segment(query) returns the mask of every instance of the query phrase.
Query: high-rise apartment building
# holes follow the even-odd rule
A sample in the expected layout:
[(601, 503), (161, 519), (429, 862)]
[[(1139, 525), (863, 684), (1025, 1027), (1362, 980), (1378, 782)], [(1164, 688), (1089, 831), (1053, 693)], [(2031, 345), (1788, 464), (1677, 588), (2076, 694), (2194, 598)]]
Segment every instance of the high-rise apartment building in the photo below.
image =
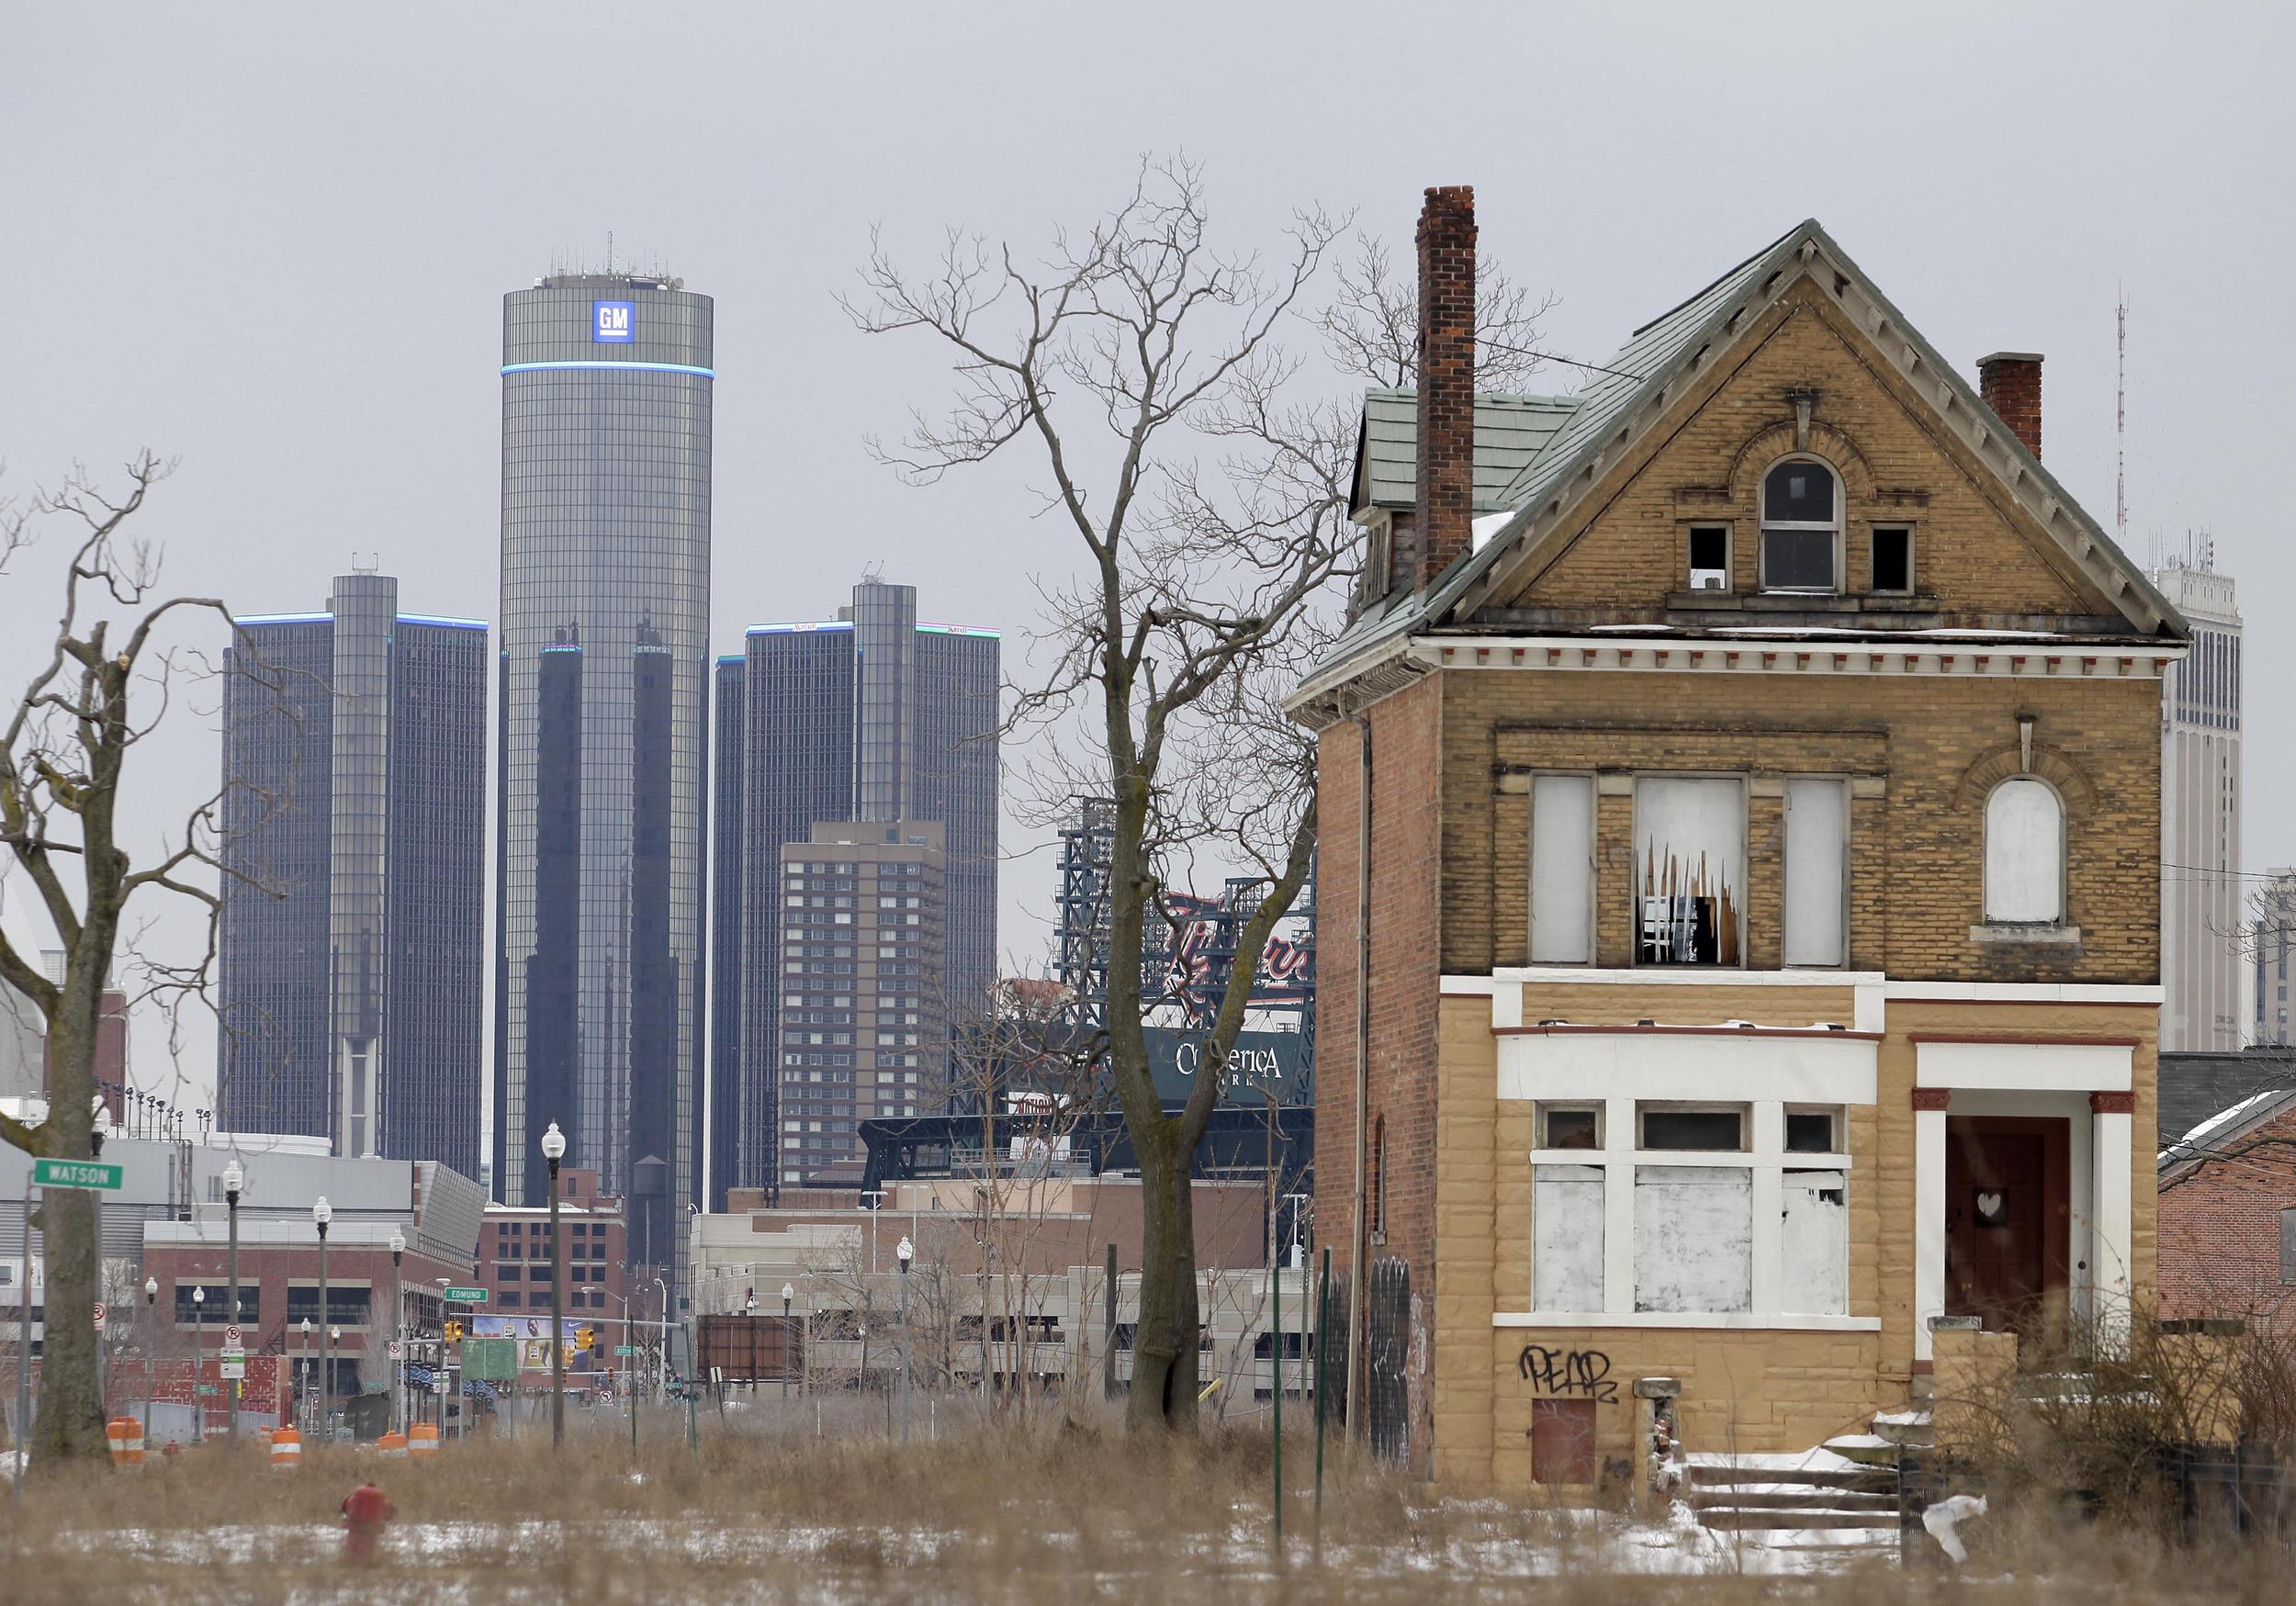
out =
[(674, 1246), (675, 1201), (698, 1197), (701, 1156), (703, 887), (712, 467), (713, 302), (669, 277), (568, 273), (504, 297), (501, 660), (494, 1179), (504, 1203), (535, 1205), (547, 1191), (539, 1140), (554, 1121), (568, 1141), (565, 1163), (597, 1172), (602, 1189), (659, 1219), (633, 1223), (633, 1241)]
[[(781, 1050), (782, 848), (810, 841), (816, 824), (930, 821), (941, 827), (946, 886), (946, 938), (922, 1006), (938, 1013), (937, 1042), (947, 1043), (949, 1016), (986, 1005), (995, 979), (1000, 638), (992, 631), (917, 621), (914, 588), (864, 579), (835, 621), (752, 626), (742, 656), (718, 661), (719, 810), (713, 888), (719, 970), (713, 1005), (714, 1083), (713, 1198), (730, 1186), (775, 1186), (787, 1180), (775, 1159), (782, 1135), (775, 1110)], [(727, 743), (728, 720), (739, 724), (738, 747)]]
[(2240, 825), (2242, 629), (2232, 577), (2214, 572), (2212, 545), (2203, 540), (2189, 559), (2152, 569), (2149, 578), (2193, 626), (2190, 656), (2167, 668), (2163, 693), (2161, 970), (2165, 996), (2159, 1028), (2163, 1051), (2230, 1051), (2242, 1047), (2243, 909)]
[(240, 618), (226, 659), (223, 703), (223, 903), (219, 938), (219, 1117), (224, 1129), (324, 1135), (343, 1156), (438, 1161), (467, 1175), (478, 1172), (483, 1055), (484, 795), (488, 629), (482, 623), (400, 613), (394, 578), (359, 572), (335, 578), (327, 612)]
[(821, 1182), (850, 1167), (856, 1185), (863, 1155), (857, 1130), (862, 1120), (919, 1114), (945, 1090), (949, 1014), (937, 999), (944, 967), (946, 893), (943, 826), (938, 822), (816, 823), (805, 842), (783, 844), (778, 856), (780, 1030), (777, 1110), (778, 1183), (786, 1185)]

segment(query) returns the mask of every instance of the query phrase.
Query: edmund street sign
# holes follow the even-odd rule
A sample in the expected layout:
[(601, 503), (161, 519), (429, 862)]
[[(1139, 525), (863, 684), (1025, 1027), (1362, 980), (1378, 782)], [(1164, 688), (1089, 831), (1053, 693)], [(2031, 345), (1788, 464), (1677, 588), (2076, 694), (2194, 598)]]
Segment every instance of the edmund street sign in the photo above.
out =
[(120, 1188), (123, 1182), (123, 1165), (95, 1162), (42, 1158), (34, 1162), (32, 1182), (35, 1186), (74, 1188), (109, 1191)]
[(487, 1302), (487, 1291), (480, 1287), (462, 1287), (449, 1286), (445, 1291), (444, 1299), (451, 1303), (479, 1304)]

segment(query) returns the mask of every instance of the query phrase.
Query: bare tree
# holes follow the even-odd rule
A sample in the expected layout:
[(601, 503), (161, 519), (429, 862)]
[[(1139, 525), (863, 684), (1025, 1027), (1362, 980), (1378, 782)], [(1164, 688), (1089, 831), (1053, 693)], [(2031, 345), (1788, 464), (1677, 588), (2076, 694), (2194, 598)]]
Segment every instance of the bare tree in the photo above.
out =
[(959, 386), (953, 408), (938, 420), (917, 413), (906, 441), (879, 456), (919, 483), (1018, 445), (1045, 476), (1043, 505), (1079, 542), (1080, 578), (1045, 591), (1053, 664), (1043, 682), (1019, 692), (1012, 724), (1060, 727), (1034, 788), (1048, 810), (1090, 796), (1114, 800), (1107, 1065), (1141, 1166), (1144, 1219), (1143, 1267), (1130, 1416), (1134, 1423), (1187, 1424), (1197, 1415), (1199, 1327), (1191, 1162), (1222, 1090), (1221, 1073), (1202, 1076), (1176, 1114), (1160, 1106), (1144, 1035), (1142, 966), (1148, 931), (1201, 858), (1245, 867), (1266, 888), (1204, 1039), (1204, 1062), (1223, 1068), (1241, 1027), (1261, 950), (1309, 875), (1315, 836), (1311, 751), (1274, 708), (1355, 557), (1345, 485), (1331, 442), (1344, 433), (1341, 410), (1289, 403), (1297, 365), (1275, 338), (1303, 300), (1344, 223), (1313, 209), (1294, 215), (1280, 256), (1229, 253), (1213, 244), (1199, 168), (1184, 161), (1146, 162), (1130, 197), (1086, 231), (1058, 234), (1044, 262), (953, 232), (930, 273), (911, 275), (876, 245), (850, 312), (867, 333), (924, 331), (950, 348)]
[[(1355, 260), (1334, 267), (1338, 291), (1315, 321), (1324, 336), (1328, 353), (1338, 367), (1384, 387), (1405, 388), (1417, 383), (1419, 331), (1417, 285), (1413, 275), (1394, 274), (1385, 244), (1368, 234), (1358, 234)], [(1512, 282), (1494, 257), (1485, 253), (1478, 260), (1475, 335), (1477, 381), (1481, 389), (1505, 391), (1518, 387), (1546, 361), (1538, 322), (1557, 303), (1553, 295), (1537, 298)]]
[[(0, 1115), (0, 1139), (35, 1157), (84, 1161), (96, 1156), (95, 1058), (103, 998), (131, 901), (147, 890), (192, 899), (210, 915), (204, 951), (178, 964), (143, 960), (155, 987), (201, 989), (214, 953), (215, 890), (201, 883), (219, 870), (215, 795), (204, 796), (145, 868), (135, 870), (118, 831), (130, 754), (167, 713), (176, 658), (166, 644), (176, 614), (207, 610), (230, 623), (229, 611), (215, 598), (154, 598), (160, 567), (156, 548), (122, 532), (168, 467), (146, 453), (127, 466), (128, 492), (114, 501), (78, 469), (57, 489), (0, 512), (0, 567), (34, 543), (37, 522), (72, 526), (77, 543), (66, 569), (61, 616), (38, 668), (28, 679), (0, 737), (0, 840), (63, 955), (62, 980), (54, 982), (0, 932), (0, 977), (38, 1006), (47, 1028), (51, 1085), (46, 1116), (37, 1124)], [(42, 1464), (95, 1456), (107, 1448), (92, 1308), (100, 1296), (96, 1196), (82, 1189), (48, 1189), (35, 1219), (45, 1235), (48, 1311), (35, 1454)]]

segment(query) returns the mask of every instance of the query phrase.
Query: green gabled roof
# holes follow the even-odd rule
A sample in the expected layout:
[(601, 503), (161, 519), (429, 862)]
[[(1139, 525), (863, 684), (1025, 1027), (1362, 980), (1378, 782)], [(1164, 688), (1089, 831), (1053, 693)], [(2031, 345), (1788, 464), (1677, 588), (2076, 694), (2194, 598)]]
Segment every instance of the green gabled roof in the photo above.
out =
[[(1484, 392), (1476, 397), (1473, 509), (1478, 511), (1499, 511), (1515, 505), (1503, 496), (1507, 487), (1517, 480), (1580, 404), (1574, 398)], [(1374, 389), (1366, 393), (1355, 481), (1355, 511), (1409, 509), (1415, 500), (1417, 408), (1415, 389)]]

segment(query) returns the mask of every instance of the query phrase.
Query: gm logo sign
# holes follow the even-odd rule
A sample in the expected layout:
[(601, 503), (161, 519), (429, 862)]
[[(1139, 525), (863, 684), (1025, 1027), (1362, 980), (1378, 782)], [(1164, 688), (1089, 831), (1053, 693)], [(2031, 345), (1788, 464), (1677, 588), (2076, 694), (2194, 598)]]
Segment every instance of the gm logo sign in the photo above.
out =
[(629, 301), (599, 300), (593, 302), (593, 343), (630, 343), (634, 341), (634, 303)]

